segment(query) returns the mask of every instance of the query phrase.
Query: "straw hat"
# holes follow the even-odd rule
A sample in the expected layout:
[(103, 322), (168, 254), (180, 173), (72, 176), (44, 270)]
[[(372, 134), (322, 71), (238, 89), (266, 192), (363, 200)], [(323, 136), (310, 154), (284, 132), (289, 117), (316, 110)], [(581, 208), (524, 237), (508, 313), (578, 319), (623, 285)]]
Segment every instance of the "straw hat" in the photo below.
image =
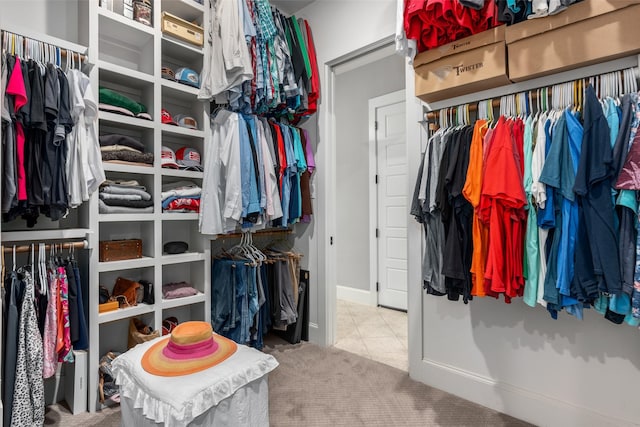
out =
[(179, 376), (186, 375), (201, 371), (216, 365), (222, 362), (235, 353), (237, 349), (236, 343), (224, 337), (213, 333), (210, 323), (199, 321), (190, 321), (177, 325), (169, 337), (161, 340), (148, 349), (143, 356), (141, 362), (144, 370), (154, 375), (163, 376)]

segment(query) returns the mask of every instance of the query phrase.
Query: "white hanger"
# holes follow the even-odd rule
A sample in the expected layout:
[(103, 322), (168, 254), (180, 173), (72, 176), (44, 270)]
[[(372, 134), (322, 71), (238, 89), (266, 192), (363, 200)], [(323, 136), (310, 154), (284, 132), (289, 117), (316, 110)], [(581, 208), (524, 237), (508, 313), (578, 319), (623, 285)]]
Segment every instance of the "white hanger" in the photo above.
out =
[(48, 282), (47, 280), (45, 258), (46, 260), (46, 249), (44, 243), (39, 243), (39, 253), (38, 272), (40, 280), (42, 287), (40, 291), (43, 295), (47, 295), (48, 289)]

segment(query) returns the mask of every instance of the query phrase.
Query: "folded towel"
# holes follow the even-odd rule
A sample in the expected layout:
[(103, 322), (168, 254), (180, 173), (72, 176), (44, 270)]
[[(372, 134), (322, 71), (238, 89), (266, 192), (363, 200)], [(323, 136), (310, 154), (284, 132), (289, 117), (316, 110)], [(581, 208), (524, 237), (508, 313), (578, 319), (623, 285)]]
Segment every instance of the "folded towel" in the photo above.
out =
[(133, 148), (142, 152), (146, 151), (145, 150), (145, 145), (140, 141), (134, 138), (130, 137), (126, 135), (114, 134), (107, 135), (103, 135), (99, 137), (99, 143), (101, 147), (118, 145)]
[(125, 151), (129, 151), (137, 153), (143, 153), (140, 150), (133, 148), (121, 145), (112, 145), (108, 146), (101, 146), (100, 149), (101, 152), (112, 152)]
[(148, 164), (152, 165), (153, 163), (154, 157), (153, 153), (141, 153), (130, 151), (126, 151), (101, 152), (103, 162), (104, 161), (110, 161), (115, 160)]
[(142, 104), (135, 101), (115, 91), (108, 89), (104, 87), (99, 87), (99, 103), (120, 107), (125, 109), (129, 111), (135, 115), (147, 112), (146, 107)]
[(196, 295), (198, 294), (198, 291), (194, 288), (187, 282), (180, 282), (178, 283), (170, 283), (163, 285), (162, 289), (163, 295), (163, 299), (172, 299), (179, 298)]
[(118, 206), (109, 206), (105, 204), (103, 200), (98, 200), (99, 206), (99, 213), (102, 214), (128, 213), (153, 213), (153, 206), (145, 208), (133, 208)]
[(149, 200), (118, 200), (106, 199), (102, 200), (105, 205), (110, 206), (114, 206), (134, 208), (144, 208), (153, 207), (153, 201)]
[(123, 188), (113, 185), (108, 185), (100, 188), (100, 194), (122, 195), (139, 195), (142, 200), (151, 200), (151, 195), (147, 192), (138, 188)]
[(163, 203), (163, 209), (167, 211), (181, 210), (185, 210), (184, 209), (196, 212), (199, 212), (200, 204), (200, 199), (192, 198), (180, 198), (171, 201), (168, 206), (164, 207)]
[(173, 196), (162, 200), (162, 205), (163, 209), (166, 209), (173, 201), (178, 200), (182, 200), (185, 205), (192, 204), (187, 200), (198, 200), (198, 204), (201, 196), (180, 197), (182, 196)]
[[(109, 200), (132, 201), (139, 201), (143, 200), (142, 195), (138, 194), (113, 194), (102, 192), (99, 193), (99, 198), (103, 200)], [(150, 198), (145, 200), (151, 199)]]

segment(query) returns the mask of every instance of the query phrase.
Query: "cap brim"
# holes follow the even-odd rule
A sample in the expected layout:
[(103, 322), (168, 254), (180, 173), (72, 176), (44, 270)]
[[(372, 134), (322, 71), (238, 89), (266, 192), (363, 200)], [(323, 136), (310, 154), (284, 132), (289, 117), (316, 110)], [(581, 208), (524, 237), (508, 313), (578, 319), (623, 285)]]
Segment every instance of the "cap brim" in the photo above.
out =
[(179, 124), (174, 121), (166, 121), (162, 123), (165, 124), (176, 126), (179, 126)]
[(162, 164), (161, 163), (161, 167), (166, 167), (176, 169), (180, 169), (180, 166), (176, 163), (166, 162)]
[(237, 349), (237, 344), (233, 341), (214, 333), (213, 338), (218, 345), (217, 350), (212, 354), (203, 358), (179, 360), (169, 359), (163, 355), (162, 351), (166, 346), (170, 338), (170, 335), (160, 340), (148, 349), (143, 356), (141, 362), (143, 369), (147, 372), (153, 375), (169, 377), (187, 375), (202, 371), (218, 364), (222, 362), (234, 354)]
[(185, 163), (182, 161), (178, 160), (177, 162), (179, 166), (180, 169), (189, 170), (196, 170), (201, 172), (204, 170), (203, 169), (202, 165), (198, 164), (189, 164)]

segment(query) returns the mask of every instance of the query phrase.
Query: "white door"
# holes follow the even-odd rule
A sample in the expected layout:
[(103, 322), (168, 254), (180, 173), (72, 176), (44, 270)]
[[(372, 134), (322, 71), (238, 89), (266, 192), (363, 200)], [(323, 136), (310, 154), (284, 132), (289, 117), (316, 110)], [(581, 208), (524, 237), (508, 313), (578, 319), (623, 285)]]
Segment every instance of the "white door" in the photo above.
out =
[(407, 220), (408, 216), (407, 203), (407, 172), (405, 102), (404, 90), (370, 100), (370, 112), (374, 115), (375, 147), (377, 164), (374, 182), (377, 218), (376, 236), (377, 248), (376, 270), (379, 305), (403, 310), (407, 310)]

